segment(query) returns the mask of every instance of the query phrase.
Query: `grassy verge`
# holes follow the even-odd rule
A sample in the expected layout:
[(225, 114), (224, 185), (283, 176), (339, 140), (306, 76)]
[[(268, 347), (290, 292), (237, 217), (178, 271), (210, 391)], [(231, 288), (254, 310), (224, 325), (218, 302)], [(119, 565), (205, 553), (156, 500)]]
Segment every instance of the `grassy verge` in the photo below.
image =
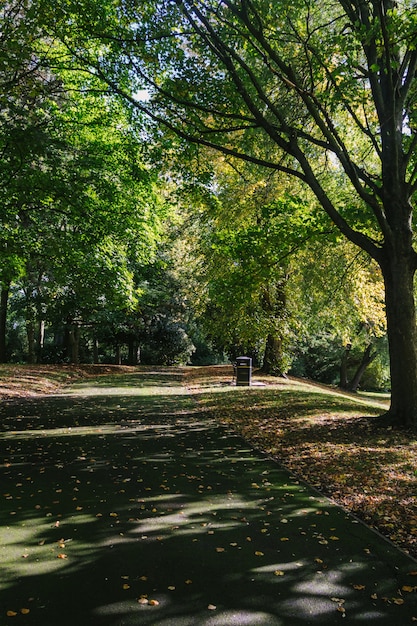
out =
[(0, 364), (0, 399), (7, 399), (40, 395), (57, 392), (65, 385), (90, 377), (127, 372), (129, 368), (121, 366), (101, 365), (82, 365), (78, 366), (72, 365), (36, 365)]

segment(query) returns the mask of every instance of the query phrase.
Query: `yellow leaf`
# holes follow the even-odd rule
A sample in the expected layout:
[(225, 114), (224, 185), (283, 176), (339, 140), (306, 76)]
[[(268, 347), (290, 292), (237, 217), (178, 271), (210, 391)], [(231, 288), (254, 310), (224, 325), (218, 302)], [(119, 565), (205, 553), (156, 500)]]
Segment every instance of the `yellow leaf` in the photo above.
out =
[(130, 585), (125, 583), (124, 585), (123, 583), (123, 589), (126, 590), (130, 589)]
[(357, 584), (352, 587), (356, 590), (364, 590), (366, 588), (365, 585)]
[(400, 598), (393, 598), (392, 600), (394, 604), (400, 605), (404, 604), (404, 599)]
[(264, 556), (264, 553), (260, 551), (256, 551), (255, 554), (257, 556)]
[(61, 559), (65, 559), (68, 558), (67, 554), (61, 553), (57, 555), (57, 558)]
[(7, 610), (7, 616), (9, 617), (13, 617), (17, 616), (17, 612), (9, 610), (8, 612)]
[(401, 588), (401, 590), (407, 592), (412, 592), (416, 591), (416, 587), (405, 585)]
[(281, 570), (275, 570), (274, 573), (275, 576), (284, 576), (285, 572)]
[(155, 600), (156, 599), (152, 599), (150, 600), (149, 601), (149, 605), (153, 606), (157, 606), (159, 605), (159, 601)]
[(28, 614), (30, 613), (30, 609), (26, 608), (22, 608), (21, 610), (20, 608), (20, 613), (24, 615)]
[(209, 604), (207, 608), (210, 610), (216, 610), (217, 607), (215, 605), (211, 604)]

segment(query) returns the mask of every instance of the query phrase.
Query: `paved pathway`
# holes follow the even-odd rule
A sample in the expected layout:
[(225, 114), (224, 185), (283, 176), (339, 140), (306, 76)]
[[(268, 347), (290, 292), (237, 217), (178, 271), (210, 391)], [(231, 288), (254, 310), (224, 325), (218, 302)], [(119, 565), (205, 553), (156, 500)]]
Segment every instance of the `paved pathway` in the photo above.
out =
[(348, 624), (403, 625), (417, 621), (417, 563), (317, 493), (299, 482), (200, 411), (194, 397), (187, 395), (174, 371), (121, 378), (119, 387), (110, 384), (80, 385), (67, 395), (7, 403), (0, 410), (0, 463), (1, 497), (0, 520), (0, 624), (38, 626), (290, 626)]

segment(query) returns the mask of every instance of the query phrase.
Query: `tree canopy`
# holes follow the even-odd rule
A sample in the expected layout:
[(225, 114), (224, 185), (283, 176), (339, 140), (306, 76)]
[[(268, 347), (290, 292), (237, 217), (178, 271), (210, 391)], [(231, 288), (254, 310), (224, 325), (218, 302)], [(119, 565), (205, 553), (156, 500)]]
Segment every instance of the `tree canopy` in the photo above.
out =
[[(417, 17), (412, 0), (330, 0), (324, 4), (309, 0), (296, 0), (292, 3), (266, 0), (183, 0), (133, 3), (121, 1), (115, 3), (85, 4), (81, 13), (78, 2), (58, 2), (48, 28), (66, 44), (71, 63), (82, 65), (129, 101), (133, 107), (187, 142), (197, 143), (293, 177), (308, 185), (322, 208), (345, 237), (364, 250), (379, 264), (384, 277), (392, 388), (392, 400), (388, 418), (399, 426), (414, 425), (417, 421), (417, 342), (413, 282), (417, 259), (413, 244), (412, 218), (417, 180), (416, 154), (417, 66)], [(338, 181), (348, 193), (340, 195)], [(147, 91), (147, 98), (139, 97), (142, 89)]]

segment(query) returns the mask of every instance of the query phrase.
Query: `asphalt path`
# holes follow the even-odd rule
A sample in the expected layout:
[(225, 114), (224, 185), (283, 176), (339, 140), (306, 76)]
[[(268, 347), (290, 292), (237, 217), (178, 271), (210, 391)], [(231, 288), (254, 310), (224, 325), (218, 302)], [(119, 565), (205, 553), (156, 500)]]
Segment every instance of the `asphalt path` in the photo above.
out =
[(220, 425), (198, 405), (198, 394), (185, 390), (177, 371), (167, 369), (110, 379), (75, 386), (67, 394), (7, 402), (0, 407), (0, 624), (6, 626), (204, 626), (294, 626), (348, 624), (403, 625), (417, 621), (417, 563), (376, 533)]

